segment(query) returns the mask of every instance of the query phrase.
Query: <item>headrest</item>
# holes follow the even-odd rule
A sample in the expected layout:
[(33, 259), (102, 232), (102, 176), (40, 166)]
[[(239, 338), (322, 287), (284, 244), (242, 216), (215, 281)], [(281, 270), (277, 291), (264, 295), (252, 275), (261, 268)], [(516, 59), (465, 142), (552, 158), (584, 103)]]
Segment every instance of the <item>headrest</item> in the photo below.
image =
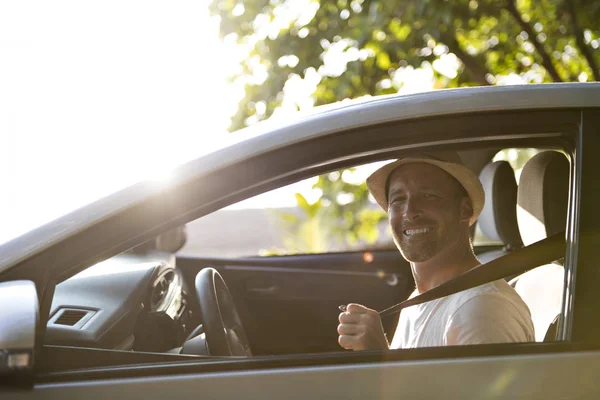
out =
[(479, 227), (484, 234), (491, 239), (501, 241), (506, 245), (513, 248), (518, 248), (522, 246), (522, 243), (518, 228), (516, 211), (517, 199), (517, 186), (513, 169), (507, 161), (498, 161), (486, 165), (484, 169), (480, 172), (479, 178), (483, 186), (485, 194), (485, 202), (482, 213), (479, 218)]
[(563, 154), (552, 151), (546, 151), (536, 155), (529, 160), (523, 169), (518, 190), (518, 200), (517, 215), (519, 228), (524, 244), (529, 245), (561, 231), (566, 229), (566, 221), (568, 201), (569, 173), (569, 162)]

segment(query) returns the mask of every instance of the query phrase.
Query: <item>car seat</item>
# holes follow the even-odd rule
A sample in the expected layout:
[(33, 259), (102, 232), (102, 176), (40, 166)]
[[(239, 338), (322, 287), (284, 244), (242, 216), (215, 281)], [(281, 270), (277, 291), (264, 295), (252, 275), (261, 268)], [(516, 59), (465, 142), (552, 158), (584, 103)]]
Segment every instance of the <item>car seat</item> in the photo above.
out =
[(485, 203), (481, 214), (478, 219), (479, 228), (488, 238), (504, 243), (504, 248), (497, 250), (490, 251), (477, 255), (481, 263), (486, 263), (506, 254), (511, 251), (522, 247), (522, 241), (519, 232), (516, 213), (517, 197), (517, 186), (513, 169), (507, 161), (497, 161), (488, 164), (484, 167), (479, 176), (485, 192)]
[[(529, 245), (566, 229), (568, 198), (569, 176), (569, 162), (563, 154), (552, 151), (547, 151), (536, 155), (527, 162), (522, 172), (518, 189), (517, 204), (517, 215), (518, 225), (524, 244)], [(564, 288), (564, 269), (560, 260), (554, 263), (540, 266), (516, 277), (510, 283), (519, 294), (530, 309), (535, 330), (536, 341), (552, 341), (556, 339), (557, 316), (560, 315)]]

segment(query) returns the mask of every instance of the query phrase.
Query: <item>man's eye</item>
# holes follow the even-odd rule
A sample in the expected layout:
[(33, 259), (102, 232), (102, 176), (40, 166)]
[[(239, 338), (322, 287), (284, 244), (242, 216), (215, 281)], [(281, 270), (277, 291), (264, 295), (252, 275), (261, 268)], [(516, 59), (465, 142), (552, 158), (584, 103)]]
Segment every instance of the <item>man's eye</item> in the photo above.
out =
[(432, 199), (437, 197), (436, 195), (428, 193), (426, 193), (422, 196), (427, 199)]
[(405, 201), (405, 197), (398, 197), (394, 199), (393, 200), (390, 204), (393, 205), (400, 204), (404, 202)]

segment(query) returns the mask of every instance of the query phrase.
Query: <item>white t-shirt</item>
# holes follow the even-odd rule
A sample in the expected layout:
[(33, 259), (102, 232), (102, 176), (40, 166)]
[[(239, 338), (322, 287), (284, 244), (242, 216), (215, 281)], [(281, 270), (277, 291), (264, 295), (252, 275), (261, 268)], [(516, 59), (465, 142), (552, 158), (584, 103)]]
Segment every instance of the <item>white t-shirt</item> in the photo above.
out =
[[(529, 309), (514, 289), (503, 280), (498, 280), (442, 298), (407, 308), (401, 311), (398, 325), (390, 347), (391, 349), (493, 343), (535, 341), (534, 328)], [(417, 296), (416, 290), (410, 297)]]

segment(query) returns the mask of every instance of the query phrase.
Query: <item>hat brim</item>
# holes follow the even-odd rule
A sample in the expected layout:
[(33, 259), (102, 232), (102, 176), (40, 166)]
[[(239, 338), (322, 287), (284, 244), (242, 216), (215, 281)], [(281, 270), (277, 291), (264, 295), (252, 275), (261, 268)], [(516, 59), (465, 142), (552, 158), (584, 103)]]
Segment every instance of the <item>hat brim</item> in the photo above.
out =
[(371, 194), (380, 206), (387, 212), (389, 204), (386, 189), (386, 185), (389, 175), (399, 166), (411, 163), (427, 163), (438, 167), (454, 177), (464, 188), (471, 199), (473, 210), (473, 215), (469, 221), (469, 226), (473, 225), (481, 213), (484, 205), (485, 197), (483, 188), (478, 178), (471, 170), (460, 164), (425, 158), (404, 158), (385, 165), (374, 172), (366, 181), (369, 190)]

